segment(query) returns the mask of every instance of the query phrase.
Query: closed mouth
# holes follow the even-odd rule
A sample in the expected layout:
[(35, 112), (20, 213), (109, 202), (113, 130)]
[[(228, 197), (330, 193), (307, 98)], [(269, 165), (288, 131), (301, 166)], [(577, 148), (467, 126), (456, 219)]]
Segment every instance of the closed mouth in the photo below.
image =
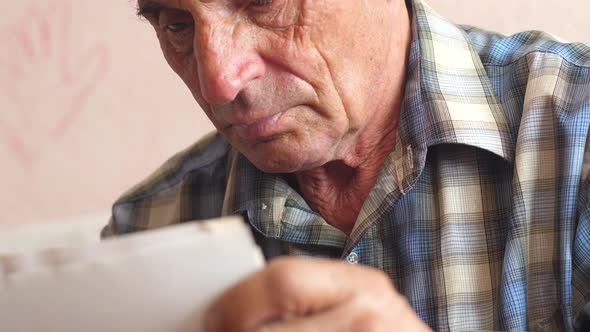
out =
[(280, 112), (270, 116), (266, 117), (257, 119), (254, 121), (246, 123), (237, 123), (232, 126), (236, 134), (243, 139), (248, 140), (253, 140), (258, 141), (275, 135), (281, 132), (281, 126), (279, 122), (284, 112)]

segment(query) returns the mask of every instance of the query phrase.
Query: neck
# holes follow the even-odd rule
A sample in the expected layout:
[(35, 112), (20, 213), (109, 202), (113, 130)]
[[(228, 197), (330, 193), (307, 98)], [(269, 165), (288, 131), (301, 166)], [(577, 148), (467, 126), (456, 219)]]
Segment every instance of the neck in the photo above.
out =
[(376, 80), (383, 87), (381, 91), (382, 99), (367, 106), (375, 110), (366, 121), (367, 125), (352, 136), (350, 142), (339, 157), (319, 167), (295, 173), (295, 179), (301, 193), (311, 208), (318, 212), (331, 225), (350, 235), (365, 201), (376, 182), (381, 169), (386, 158), (392, 150), (396, 141), (398, 120), (402, 102), (405, 79), (406, 60), (411, 38), (409, 15), (404, 5), (399, 14), (399, 23), (401, 34), (393, 36), (392, 47), (389, 62), (391, 68), (387, 76)]
[(318, 212), (331, 225), (350, 235), (365, 200), (375, 184), (384, 161), (395, 143), (396, 131), (392, 130), (379, 141), (366, 155), (362, 162), (357, 165), (347, 164), (346, 160), (338, 160), (330, 162), (320, 167), (305, 171), (295, 173), (295, 178), (302, 194), (312, 209)]

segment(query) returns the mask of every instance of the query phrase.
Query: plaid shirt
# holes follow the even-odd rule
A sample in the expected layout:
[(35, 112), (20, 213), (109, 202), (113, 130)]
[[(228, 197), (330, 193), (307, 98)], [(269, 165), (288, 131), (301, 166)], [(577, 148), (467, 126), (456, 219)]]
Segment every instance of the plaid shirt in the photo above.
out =
[(422, 320), (438, 331), (511, 330), (555, 331), (572, 329), (572, 319), (590, 297), (590, 142), (587, 135), (590, 122), (590, 46), (582, 44), (565, 44), (542, 32), (525, 32), (508, 37), (470, 27), (457, 26), (442, 18), (420, 0), (411, 2), (413, 36), (397, 142), (384, 165), (377, 182), (366, 201), (350, 237), (326, 223), (281, 176), (260, 172), (218, 134), (213, 134), (172, 158), (156, 173), (115, 202), (111, 223), (102, 231), (104, 236), (139, 231), (182, 222), (238, 213), (246, 217), (267, 257), (286, 254), (330, 257), (377, 267), (389, 274), (397, 289), (405, 295)]

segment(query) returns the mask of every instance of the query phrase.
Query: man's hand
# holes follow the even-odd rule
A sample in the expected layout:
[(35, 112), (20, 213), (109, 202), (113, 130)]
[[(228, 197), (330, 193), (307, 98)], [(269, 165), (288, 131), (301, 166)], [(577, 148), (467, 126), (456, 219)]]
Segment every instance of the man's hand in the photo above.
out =
[(353, 332), (370, 331), (429, 331), (429, 329), (417, 316), (404, 298), (394, 290), (390, 280), (385, 274), (378, 270), (366, 267), (350, 265), (341, 262), (313, 259), (282, 258), (271, 261), (265, 269), (252, 275), (227, 291), (211, 305), (207, 313), (205, 323), (207, 332), (262, 331), (271, 332), (304, 331), (349, 331)]

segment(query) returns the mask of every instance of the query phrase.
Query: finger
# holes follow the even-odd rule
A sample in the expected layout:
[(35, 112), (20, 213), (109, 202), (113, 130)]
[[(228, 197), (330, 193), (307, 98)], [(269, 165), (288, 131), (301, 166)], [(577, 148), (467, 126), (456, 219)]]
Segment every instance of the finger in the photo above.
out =
[(20, 55), (18, 52), (18, 46), (15, 39), (15, 35), (12, 29), (7, 29), (0, 32), (0, 45), (4, 45), (7, 51), (3, 52), (0, 52), (0, 82), (2, 91), (12, 90), (15, 84), (14, 83), (22, 77), (23, 73), (22, 65), (19, 62)]
[(26, 16), (26, 25), (23, 25), (23, 31), (26, 39), (28, 39), (30, 56), (38, 61), (47, 61), (51, 54), (51, 46), (52, 36), (50, 23), (48, 19), (48, 10), (40, 7), (37, 3), (36, 7), (30, 8)]
[(401, 331), (405, 332), (418, 331), (431, 331), (429, 327), (420, 320), (406, 301), (396, 297), (384, 297), (377, 299), (367, 296), (360, 296), (339, 306), (309, 316), (267, 324), (254, 331), (257, 332), (326, 332), (330, 331), (347, 332), (369, 331), (378, 332), (390, 332)]
[(5, 46), (6, 52), (1, 52), (0, 61), (0, 66), (2, 67), (2, 71), (7, 73), (7, 75), (2, 77), (3, 81), (9, 85), (13, 85), (23, 79), (25, 75), (26, 69), (30, 64), (30, 57), (27, 56), (27, 42), (21, 39), (22, 33), (17, 27), (13, 27), (11, 26), (0, 33), (0, 43)]
[(73, 85), (72, 87), (73, 91), (70, 107), (63, 115), (52, 129), (51, 133), (54, 138), (59, 138), (74, 121), (78, 114), (84, 107), (88, 99), (95, 90), (98, 85), (106, 75), (110, 60), (108, 50), (105, 45), (99, 44), (88, 51), (88, 54), (81, 57), (83, 59), (78, 67), (77, 74), (71, 77)]
[[(256, 330), (256, 332), (318, 332), (337, 331), (346, 332), (369, 331), (379, 331), (377, 324), (382, 325), (379, 327), (385, 327), (386, 324), (364, 307), (358, 306), (354, 300), (328, 310), (304, 317), (302, 317), (275, 322), (265, 325)], [(395, 331), (391, 325), (387, 331)]]
[(385, 275), (377, 270), (366, 267), (352, 266), (341, 262), (313, 259), (283, 258), (270, 263), (267, 268), (246, 279), (224, 293), (210, 308), (206, 325), (207, 331), (240, 331), (253, 329), (262, 324), (291, 317), (298, 317), (324, 311), (330, 308), (336, 307), (346, 302), (360, 291), (373, 294), (377, 297), (387, 293), (394, 293), (391, 283)]
[(19, 22), (15, 24), (13, 33), (18, 47), (18, 51), (23, 58), (32, 63), (46, 61), (51, 53), (51, 41), (53, 36), (49, 19), (51, 8), (47, 8), (39, 3), (33, 3), (27, 8)]
[(45, 12), (46, 18), (48, 22), (50, 48), (51, 48), (51, 55), (53, 59), (58, 65), (61, 78), (65, 83), (70, 83), (75, 72), (71, 62), (73, 58), (80, 56), (79, 54), (73, 54), (72, 43), (72, 37), (75, 36), (73, 27), (72, 2), (69, 0), (49, 0), (48, 3), (49, 8)]

